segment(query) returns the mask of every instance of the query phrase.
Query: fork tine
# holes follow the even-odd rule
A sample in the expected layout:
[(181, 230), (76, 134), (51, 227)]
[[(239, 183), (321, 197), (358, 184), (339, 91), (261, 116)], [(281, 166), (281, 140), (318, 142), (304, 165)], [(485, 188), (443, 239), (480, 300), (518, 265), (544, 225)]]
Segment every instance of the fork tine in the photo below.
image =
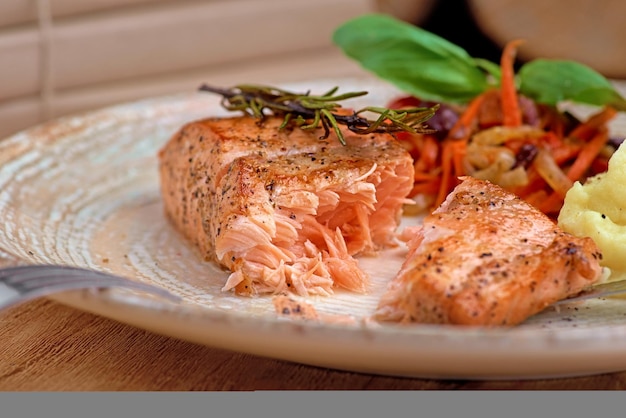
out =
[(103, 272), (88, 269), (58, 265), (29, 265), (12, 267), (0, 269), (0, 279), (3, 279), (5, 282), (18, 283), (44, 277), (67, 277), (75, 279), (80, 278), (87, 280), (91, 278), (95, 281), (99, 279), (125, 281), (129, 279)]
[(131, 282), (112, 277), (108, 278), (101, 277), (89, 278), (74, 274), (64, 275), (55, 275), (35, 274), (22, 277), (18, 280), (5, 282), (8, 284), (25, 289), (35, 289), (42, 286), (63, 285), (70, 285), (74, 283), (79, 284), (86, 288), (90, 283), (94, 287), (129, 286), (132, 287), (143, 287), (144, 285), (138, 282)]
[(77, 289), (94, 288), (104, 288), (119, 287), (152, 293), (179, 302), (179, 297), (159, 287), (98, 271), (68, 266), (50, 265), (27, 265), (0, 269), (0, 295), (3, 296), (4, 302), (0, 301), (0, 308), (10, 306), (20, 302), (62, 291)]

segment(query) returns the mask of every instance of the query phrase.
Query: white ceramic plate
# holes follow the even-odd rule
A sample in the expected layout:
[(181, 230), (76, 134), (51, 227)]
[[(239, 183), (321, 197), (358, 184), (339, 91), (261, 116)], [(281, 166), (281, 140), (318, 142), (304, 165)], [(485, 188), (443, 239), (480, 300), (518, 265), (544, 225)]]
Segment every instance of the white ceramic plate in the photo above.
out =
[[(29, 130), (0, 141), (0, 249), (29, 262), (69, 264), (107, 271), (163, 287), (184, 298), (182, 304), (173, 304), (137, 294), (119, 291), (72, 292), (54, 297), (65, 304), (155, 332), (203, 344), (312, 365), (378, 374), (440, 378), (489, 379), (570, 376), (626, 370), (626, 300), (592, 300), (574, 305), (562, 305), (560, 311), (550, 308), (514, 329), (491, 329), (414, 325), (410, 326), (378, 325), (363, 321), (373, 310), (384, 286), (400, 265), (403, 250), (395, 250), (382, 255), (387, 262), (364, 258), (360, 263), (374, 278), (374, 292), (366, 297), (345, 293), (310, 299), (319, 312), (327, 314), (349, 314), (358, 320), (353, 324), (331, 324), (277, 319), (270, 297), (244, 298), (220, 291), (227, 273), (199, 258), (189, 244), (181, 239), (164, 218), (160, 199), (156, 152), (184, 122), (209, 116), (226, 114), (215, 95), (195, 92), (120, 105), (95, 112), (61, 119)], [(386, 84), (372, 79), (322, 80), (284, 87), (302, 91), (322, 92), (338, 84), (341, 91), (368, 90), (370, 94), (349, 104), (355, 107), (365, 104), (383, 105), (398, 92)]]

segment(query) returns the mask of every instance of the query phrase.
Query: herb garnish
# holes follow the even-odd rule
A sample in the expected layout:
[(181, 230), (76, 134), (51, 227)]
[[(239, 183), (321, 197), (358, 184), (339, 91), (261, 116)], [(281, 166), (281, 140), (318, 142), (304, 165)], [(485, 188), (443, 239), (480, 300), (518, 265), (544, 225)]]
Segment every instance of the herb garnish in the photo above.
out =
[[(258, 85), (240, 85), (226, 89), (203, 84), (198, 90), (222, 95), (222, 106), (229, 111), (240, 111), (258, 118), (261, 123), (267, 115), (266, 111), (284, 118), (281, 129), (292, 122), (302, 129), (315, 129), (322, 125), (325, 134), (319, 139), (327, 139), (332, 128), (343, 146), (347, 144), (338, 125), (343, 124), (351, 131), (358, 134), (406, 132), (417, 133), (430, 133), (435, 132), (423, 124), (434, 115), (439, 106), (410, 108), (410, 109), (395, 110), (379, 107), (365, 107), (350, 114), (337, 112), (342, 106), (336, 102), (368, 94), (364, 91), (336, 94), (338, 86), (321, 95), (313, 95), (309, 93), (295, 93), (274, 87)], [(380, 115), (376, 120), (370, 120), (362, 116), (366, 111)]]
[[(483, 59), (473, 58), (462, 48), (434, 34), (413, 25), (383, 14), (368, 14), (350, 20), (338, 27), (333, 35), (333, 42), (340, 47), (347, 56), (357, 61), (365, 68), (409, 94), (425, 100), (454, 103), (465, 103), (489, 88), (496, 87), (500, 84), (500, 70), (497, 64)], [(626, 112), (626, 101), (605, 77), (589, 67), (573, 61), (549, 59), (536, 59), (523, 64), (516, 75), (519, 93), (542, 103), (554, 106), (563, 100), (600, 106), (607, 105)]]

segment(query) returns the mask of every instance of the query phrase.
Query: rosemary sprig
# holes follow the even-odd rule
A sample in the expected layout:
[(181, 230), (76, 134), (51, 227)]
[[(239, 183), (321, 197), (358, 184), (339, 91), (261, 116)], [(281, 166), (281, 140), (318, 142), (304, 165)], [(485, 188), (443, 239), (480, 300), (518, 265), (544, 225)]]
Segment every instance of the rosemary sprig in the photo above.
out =
[[(241, 111), (256, 118), (262, 123), (269, 111), (273, 115), (285, 117), (280, 129), (285, 127), (291, 122), (303, 129), (315, 129), (322, 125), (325, 134), (320, 139), (329, 138), (331, 127), (342, 145), (346, 145), (345, 139), (338, 124), (344, 124), (349, 130), (358, 134), (406, 132), (417, 133), (433, 133), (432, 129), (423, 124), (434, 115), (440, 105), (397, 110), (378, 107), (365, 107), (351, 114), (337, 113), (342, 106), (336, 102), (368, 94), (364, 91), (336, 94), (338, 87), (333, 88), (321, 95), (313, 95), (309, 93), (296, 93), (274, 87), (259, 85), (239, 85), (232, 88), (220, 88), (203, 84), (199, 90), (218, 94), (222, 96), (221, 106), (230, 111)], [(361, 115), (367, 112), (378, 114), (378, 118), (372, 121)]]

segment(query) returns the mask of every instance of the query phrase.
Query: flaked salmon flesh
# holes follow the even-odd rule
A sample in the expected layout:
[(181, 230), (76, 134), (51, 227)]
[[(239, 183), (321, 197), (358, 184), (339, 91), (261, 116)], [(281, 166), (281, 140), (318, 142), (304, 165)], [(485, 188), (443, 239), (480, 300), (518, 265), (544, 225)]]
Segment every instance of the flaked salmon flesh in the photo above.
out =
[(379, 250), (397, 245), (396, 232), (414, 177), (411, 155), (389, 134), (357, 135), (345, 130), (346, 146), (341, 145), (334, 133), (322, 141), (323, 129), (306, 130), (281, 126), (282, 118), (268, 116), (261, 125), (254, 117), (239, 116), (227, 118), (212, 118), (188, 123), (177, 132), (159, 152), (159, 168), (165, 213), (176, 228), (197, 247), (204, 258), (218, 263), (231, 272), (223, 288), (244, 295), (291, 292), (301, 295), (329, 295), (338, 287), (358, 292), (368, 291), (369, 277), (358, 266), (357, 255), (375, 255)]
[(424, 219), (422, 225), (405, 229), (402, 233), (408, 245), (408, 255), (398, 274), (390, 283), (373, 316), (377, 321), (494, 326), (518, 324), (557, 301), (576, 294), (600, 280), (602, 276), (599, 249), (590, 238), (579, 238), (562, 231), (545, 215), (514, 195), (489, 182), (465, 176), (442, 205)]

